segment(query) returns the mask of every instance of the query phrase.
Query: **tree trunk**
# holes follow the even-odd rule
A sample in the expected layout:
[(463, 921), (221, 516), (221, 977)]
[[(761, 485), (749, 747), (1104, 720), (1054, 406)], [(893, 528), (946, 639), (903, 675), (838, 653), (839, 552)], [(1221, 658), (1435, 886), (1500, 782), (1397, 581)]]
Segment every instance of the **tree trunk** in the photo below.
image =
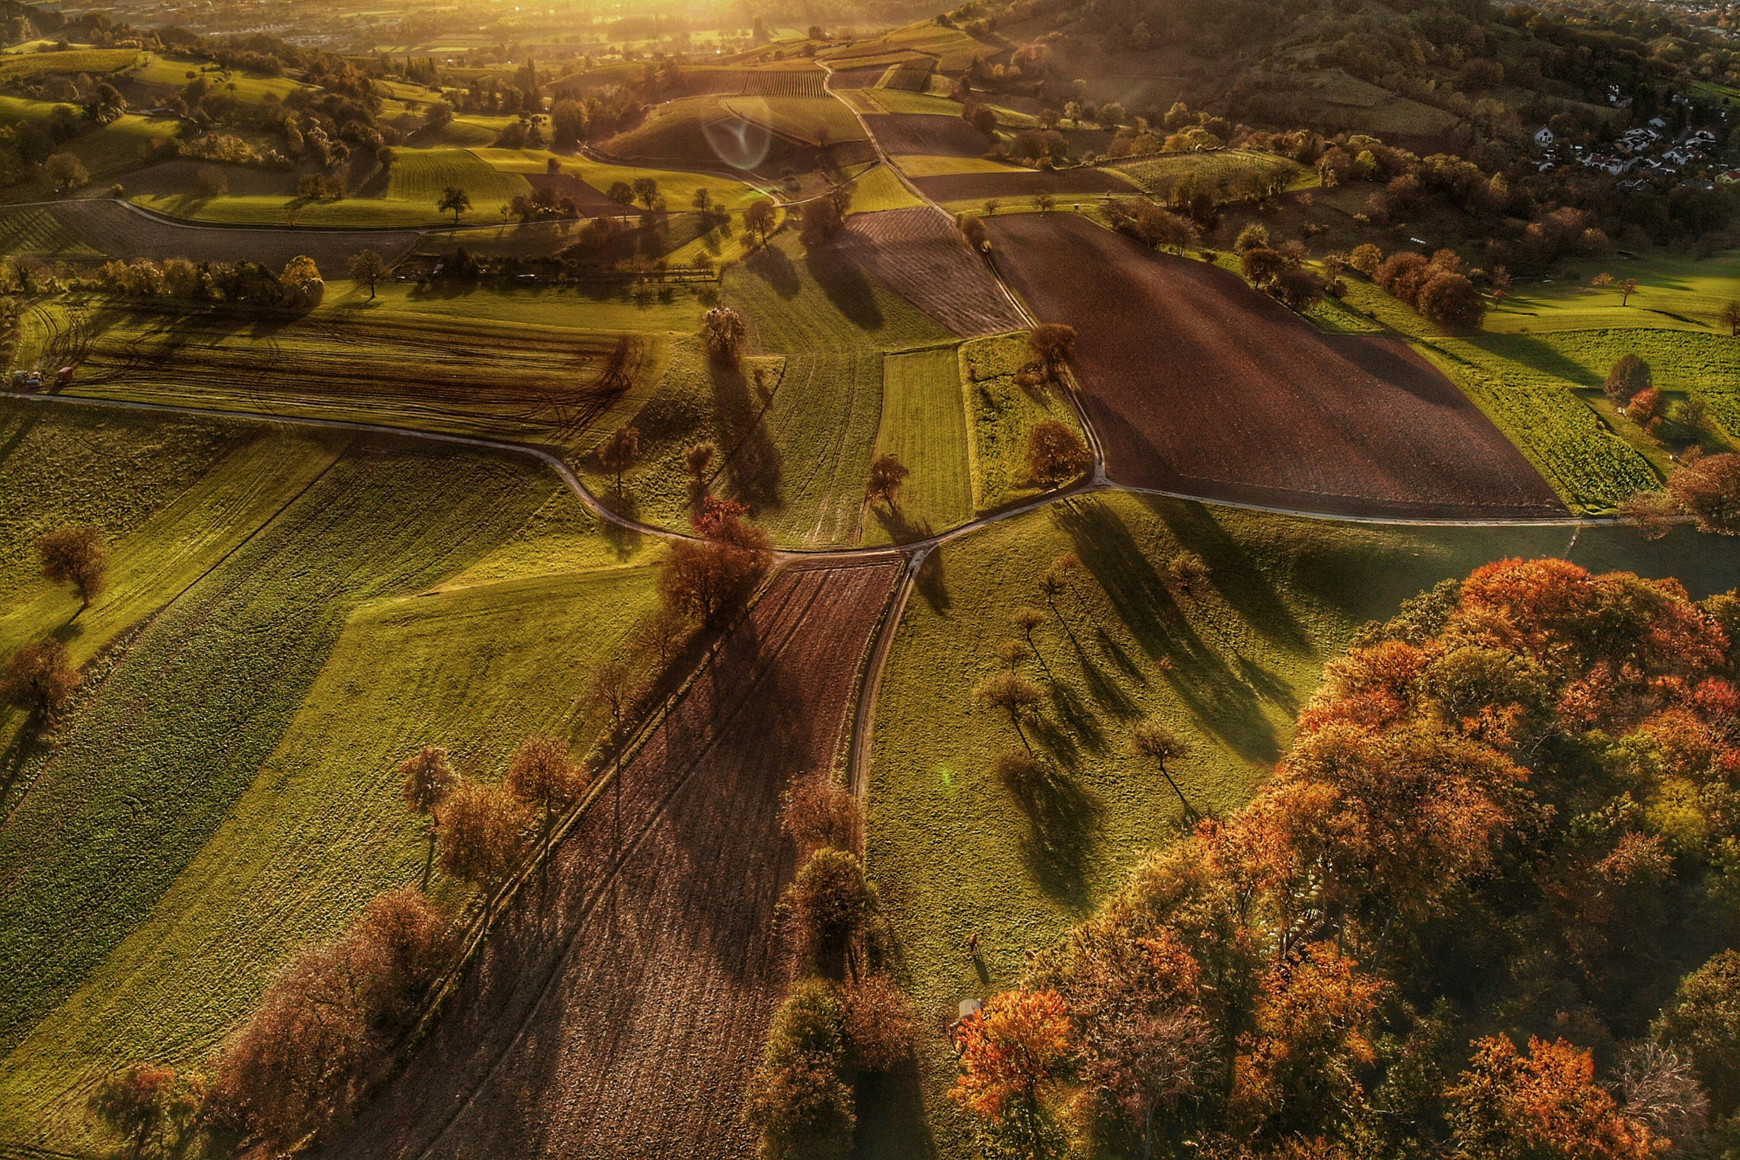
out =
[(428, 843), (425, 862), (420, 883), (420, 890), (426, 892), (431, 875), (433, 858), (436, 842), (436, 835), (432, 824), (428, 828), (427, 839)]

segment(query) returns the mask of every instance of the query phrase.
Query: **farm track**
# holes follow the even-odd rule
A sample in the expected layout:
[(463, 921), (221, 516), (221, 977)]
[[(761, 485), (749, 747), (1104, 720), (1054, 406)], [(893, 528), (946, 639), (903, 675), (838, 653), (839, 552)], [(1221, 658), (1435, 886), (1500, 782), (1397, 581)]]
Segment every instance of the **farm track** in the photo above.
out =
[(720, 645), (694, 684), (627, 767), (620, 783), (625, 830), (620, 856), (612, 857), (612, 811), (602, 797), (555, 852), (548, 889), (530, 883), (490, 938), (443, 1018), (400, 1076), (365, 1109), (353, 1134), (327, 1151), (328, 1156), (432, 1160), (478, 1156), (747, 1157), (754, 1146), (738, 1115), (744, 1086), (759, 1054), (761, 1032), (788, 975), (787, 957), (770, 930), (780, 885), (792, 868), (792, 851), (778, 829), (778, 797), (792, 775), (830, 767), (842, 748), (863, 653), (889, 602), (900, 565), (890, 560), (788, 568)]

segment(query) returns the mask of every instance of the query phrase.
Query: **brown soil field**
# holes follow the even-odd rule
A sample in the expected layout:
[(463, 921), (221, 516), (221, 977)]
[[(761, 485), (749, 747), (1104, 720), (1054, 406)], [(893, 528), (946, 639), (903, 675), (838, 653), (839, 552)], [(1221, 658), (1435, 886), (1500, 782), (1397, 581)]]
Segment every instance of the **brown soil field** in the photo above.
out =
[(301, 253), (313, 258), (326, 278), (345, 278), (349, 257), (362, 248), (375, 248), (391, 263), (415, 246), (420, 235), (414, 230), (332, 230), (289, 228), (199, 226), (167, 221), (112, 200), (72, 200), (51, 206), (52, 212), (68, 231), (110, 257), (129, 260), (137, 258), (185, 258), (196, 261), (255, 261), (277, 269)]
[(750, 1160), (756, 1148), (740, 1116), (746, 1082), (760, 1055), (765, 1028), (790, 973), (789, 957), (771, 931), (775, 905), (796, 859), (777, 822), (779, 795), (793, 775), (828, 768), (846, 739), (859, 662), (891, 591), (896, 564), (791, 569), (778, 577), (626, 771), (621, 802), (623, 854), (613, 869), (609, 793), (559, 845), (547, 888), (532, 883), (510, 907), (433, 1031), (400, 1074), (360, 1114), (357, 1125), (326, 1155), (365, 1160), (585, 1157), (589, 1160)]
[(981, 157), (991, 150), (993, 142), (959, 117), (928, 114), (871, 114), (863, 117), (871, 133), (886, 153), (970, 157)]
[(987, 222), (1010, 282), (1042, 320), (1073, 325), (1079, 335), (1072, 361), (1092, 419), (1105, 445), (1108, 473), (1119, 482), (1216, 499), (1350, 515), (1439, 518), (1497, 518), (1564, 514), (1563, 506), (1529, 463), (1459, 390), (1398, 339), (1326, 335), (1229, 272), (1200, 262), (1158, 254), (1074, 214), (999, 216)]
[(832, 75), (831, 87), (837, 90), (873, 88), (891, 65), (884, 63), (866, 67), (837, 69)]
[(854, 215), (835, 246), (875, 280), (896, 291), (956, 336), (969, 337), (1020, 329), (1026, 324), (981, 258), (971, 250), (947, 216), (929, 207), (913, 207)]
[(1012, 168), (1006, 172), (954, 174), (916, 178), (913, 182), (925, 195), (938, 202), (974, 200), (1004, 197), (1026, 197), (1047, 190), (1055, 195), (1118, 193), (1136, 195), (1140, 190), (1115, 172), (1096, 168), (1077, 168), (1058, 171), (1046, 171)]
[(526, 179), (536, 189), (552, 189), (559, 195), (571, 198), (582, 213), (616, 215), (623, 213), (622, 208), (609, 200), (604, 194), (573, 174), (560, 173), (556, 174), (526, 174)]

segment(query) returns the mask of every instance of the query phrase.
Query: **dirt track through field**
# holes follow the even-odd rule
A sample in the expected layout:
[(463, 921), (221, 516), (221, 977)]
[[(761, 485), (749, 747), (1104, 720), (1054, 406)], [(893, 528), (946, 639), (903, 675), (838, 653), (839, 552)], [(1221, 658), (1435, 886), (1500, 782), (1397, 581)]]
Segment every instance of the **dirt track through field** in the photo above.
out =
[(781, 574), (625, 772), (622, 796), (623, 858), (611, 878), (611, 799), (608, 791), (558, 848), (547, 893), (531, 882), (488, 941), (441, 1021), (401, 1075), (368, 1105), (354, 1131), (325, 1154), (365, 1160), (585, 1157), (589, 1160), (746, 1160), (755, 1150), (740, 1116), (744, 1088), (790, 967), (770, 927), (779, 892), (793, 870), (794, 854), (777, 827), (778, 797), (792, 775), (829, 767), (843, 745), (861, 657), (900, 571), (896, 562), (796, 568)]
[(1117, 482), (1221, 500), (1365, 517), (1429, 518), (1538, 518), (1564, 514), (1563, 506), (1530, 464), (1464, 395), (1404, 343), (1387, 337), (1326, 335), (1228, 272), (1199, 262), (1156, 253), (1072, 213), (989, 218), (1002, 269), (1038, 317), (1074, 326), (1080, 335), (1071, 361), (1106, 453), (1108, 475)]
[(1020, 329), (1025, 323), (981, 257), (973, 252), (945, 215), (930, 207), (922, 206), (854, 215), (835, 246), (874, 278), (909, 300), (927, 315), (959, 337), (972, 337)]
[(169, 221), (113, 200), (91, 199), (55, 203), (50, 210), (70, 233), (110, 257), (126, 260), (184, 258), (194, 261), (254, 261), (278, 269), (298, 254), (311, 256), (327, 279), (346, 277), (349, 257), (363, 248), (377, 249), (390, 263), (413, 249), (421, 235), (415, 230), (335, 230), (191, 225)]

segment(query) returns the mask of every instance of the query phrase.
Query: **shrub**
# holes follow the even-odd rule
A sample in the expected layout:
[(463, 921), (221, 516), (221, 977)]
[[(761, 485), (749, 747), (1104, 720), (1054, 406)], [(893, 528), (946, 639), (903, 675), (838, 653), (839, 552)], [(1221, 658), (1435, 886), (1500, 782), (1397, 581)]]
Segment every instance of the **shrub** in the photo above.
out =
[(850, 851), (856, 849), (862, 832), (862, 808), (856, 796), (824, 771), (795, 780), (782, 797), (781, 823), (784, 829), (805, 856), (824, 846)]
[(1233, 248), (1234, 252), (1242, 256), (1253, 250), (1272, 248), (1270, 232), (1263, 223), (1251, 223), (1243, 228), (1236, 238)]
[(839, 1001), (833, 986), (824, 980), (811, 978), (797, 984), (775, 1014), (762, 1062), (749, 1083), (744, 1114), (746, 1121), (758, 1134), (758, 1156), (765, 1160), (838, 1160), (849, 1153), (856, 1123), (852, 1089), (843, 1074), (844, 1045)]
[(842, 987), (840, 995), (842, 1026), (848, 1061), (858, 1071), (890, 1071), (909, 1056), (916, 1036), (917, 1021), (910, 1001), (886, 973), (866, 976)]
[(1651, 387), (1640, 391), (1634, 395), (1626, 409), (1627, 416), (1640, 426), (1646, 428), (1663, 413), (1666, 400), (1659, 390)]
[(1364, 243), (1354, 248), (1348, 257), (1348, 265), (1368, 277), (1375, 278), (1384, 262), (1384, 257), (1380, 248), (1370, 243)]
[(1042, 488), (1053, 488), (1076, 478), (1091, 469), (1093, 464), (1093, 452), (1070, 427), (1056, 420), (1046, 420), (1035, 425), (1029, 434), (1028, 449), (1028, 472), (1031, 483)]
[(824, 846), (809, 856), (781, 900), (782, 912), (789, 917), (813, 961), (827, 970), (835, 970), (867, 923), (874, 904), (861, 861), (852, 853)]
[(1740, 534), (1740, 454), (1725, 453), (1702, 457), (1679, 468), (1669, 478), (1669, 490), (1679, 508), (1693, 516), (1700, 530), (1720, 534)]
[(733, 366), (738, 362), (742, 345), (747, 335), (746, 323), (737, 311), (727, 306), (717, 306), (707, 311), (703, 319), (701, 330), (702, 341), (711, 359), (720, 365)]
[(1470, 331), (1478, 328), (1486, 308), (1484, 299), (1469, 279), (1459, 273), (1444, 272), (1431, 277), (1419, 288), (1414, 304), (1421, 315), (1434, 324), (1451, 331)]

